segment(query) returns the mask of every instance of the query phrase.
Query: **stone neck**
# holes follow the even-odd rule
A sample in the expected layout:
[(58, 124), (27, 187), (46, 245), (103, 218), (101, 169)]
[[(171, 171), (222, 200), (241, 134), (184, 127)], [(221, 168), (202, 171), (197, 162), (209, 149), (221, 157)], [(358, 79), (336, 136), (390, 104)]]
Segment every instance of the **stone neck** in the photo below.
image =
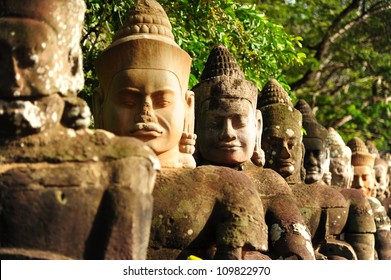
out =
[(291, 175), (283, 178), (285, 179), (285, 180), (290, 186), (295, 185), (302, 182), (300, 174), (293, 174)]
[(246, 161), (248, 162), (241, 163), (234, 165), (225, 165), (213, 162), (205, 159), (201, 157), (198, 157), (197, 164), (198, 166), (205, 165), (223, 166), (226, 167), (239, 171), (243, 171), (247, 169), (251, 166), (254, 165), (251, 161)]
[(183, 160), (183, 155), (179, 150), (179, 146), (177, 145), (172, 149), (158, 155), (157, 156), (160, 162), (161, 167), (164, 168), (182, 168), (187, 167)]

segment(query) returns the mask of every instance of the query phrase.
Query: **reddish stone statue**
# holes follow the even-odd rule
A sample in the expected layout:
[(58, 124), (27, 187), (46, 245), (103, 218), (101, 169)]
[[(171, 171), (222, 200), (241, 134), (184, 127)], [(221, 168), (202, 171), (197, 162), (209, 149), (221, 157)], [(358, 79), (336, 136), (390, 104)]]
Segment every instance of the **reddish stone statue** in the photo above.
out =
[(367, 146), (365, 144), (360, 138), (354, 137), (346, 144), (352, 149), (352, 162), (354, 173), (354, 178), (351, 187), (360, 191), (366, 196), (371, 206), (376, 226), (375, 241), (375, 246), (377, 253), (379, 259), (391, 259), (391, 242), (390, 219), (387, 215), (387, 212), (381, 204), (379, 200), (372, 196), (374, 194), (375, 184), (375, 173), (374, 166), (375, 158), (368, 150)]
[(243, 174), (230, 168), (211, 166), (196, 167), (193, 156), (195, 140), (194, 129), (194, 94), (187, 89), (190, 72), (191, 57), (177, 45), (171, 32), (171, 25), (163, 8), (155, 0), (144, 0), (136, 3), (131, 9), (128, 20), (115, 36), (112, 45), (103, 52), (97, 61), (97, 72), (100, 83), (100, 90), (95, 94), (93, 113), (97, 126), (108, 130), (118, 135), (133, 136), (143, 141), (155, 152), (162, 165), (162, 171), (157, 180), (154, 191), (154, 208), (150, 241), (148, 255), (148, 259), (185, 259), (190, 255), (195, 255), (204, 259), (241, 259), (250, 257), (250, 253), (258, 255), (267, 250), (267, 231), (260, 199), (250, 180)]
[[(85, 9), (84, 0), (32, 0), (28, 1), (0, 0), (0, 171), (0, 255), (2, 259), (145, 259), (149, 239), (152, 211), (152, 192), (159, 163), (151, 149), (137, 139), (121, 138), (102, 130), (94, 131), (86, 129), (89, 113), (85, 106), (76, 96), (83, 85), (82, 58), (79, 44)], [(71, 105), (64, 112), (67, 103)]]

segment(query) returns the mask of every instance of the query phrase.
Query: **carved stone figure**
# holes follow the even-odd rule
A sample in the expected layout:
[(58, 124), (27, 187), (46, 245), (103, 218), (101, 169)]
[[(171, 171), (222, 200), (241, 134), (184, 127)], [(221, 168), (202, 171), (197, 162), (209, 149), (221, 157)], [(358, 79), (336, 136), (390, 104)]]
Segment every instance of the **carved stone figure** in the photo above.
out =
[(386, 197), (386, 189), (388, 188), (389, 184), (388, 169), (388, 165), (386, 161), (381, 158), (380, 159), (380, 156), (375, 159), (374, 167), (375, 173), (375, 179), (376, 197), (378, 200), (382, 202)]
[(373, 168), (375, 160), (372, 154), (368, 150), (367, 146), (365, 144), (360, 138), (354, 137), (346, 144), (352, 149), (352, 162), (354, 173), (354, 177), (352, 187), (361, 191), (368, 199), (371, 205), (374, 217), (375, 225), (376, 223), (375, 245), (379, 260), (380, 259), (391, 259), (391, 242), (390, 219), (387, 215), (386, 211), (379, 201), (379, 200), (371, 196), (375, 187), (375, 172)]
[(315, 259), (309, 231), (305, 225), (290, 189), (284, 179), (273, 170), (261, 168), (259, 161), (252, 162), (252, 160), (261, 158), (260, 144), (262, 129), (262, 119), (261, 112), (256, 107), (258, 88), (251, 82), (246, 80), (236, 61), (227, 48), (220, 44), (212, 49), (205, 66), (200, 83), (193, 88), (196, 99), (196, 120), (197, 146), (198, 150), (197, 159), (199, 165), (210, 164), (229, 167), (239, 170), (248, 176), (257, 188), (265, 213), (265, 219), (268, 227), (269, 239), (269, 250), (267, 254), (273, 259), (295, 258), (300, 259)]
[(305, 183), (309, 184), (317, 182), (323, 180), (324, 174), (329, 171), (327, 163), (329, 160), (329, 150), (326, 146), (325, 140), (328, 133), (327, 129), (318, 123), (310, 107), (306, 101), (302, 99), (299, 99), (295, 107), (298, 110), (302, 113), (302, 119), (303, 117), (302, 125), (306, 132), (303, 137), (303, 142), (305, 150), (303, 163), (305, 170)]
[(367, 148), (369, 153), (375, 158), (379, 157), (380, 155), (378, 149), (377, 149), (375, 144), (371, 141), (367, 140), (366, 139), (365, 144)]
[(333, 128), (328, 128), (328, 135), (326, 139), (326, 145), (330, 151), (330, 163), (331, 181), (331, 185), (338, 186), (338, 188), (343, 189), (350, 188), (352, 183), (353, 177), (353, 171), (351, 163), (351, 149), (347, 146), (338, 132)]
[(195, 167), (195, 162), (192, 156), (195, 141), (194, 128), (194, 94), (187, 89), (191, 63), (191, 57), (175, 43), (168, 18), (162, 7), (154, 0), (137, 1), (130, 11), (128, 21), (117, 33), (111, 46), (102, 53), (97, 62), (97, 72), (100, 83), (100, 90), (95, 94), (94, 117), (98, 126), (120, 135), (133, 136), (141, 140), (153, 149), (162, 164), (162, 171), (157, 180), (154, 191), (154, 208), (150, 243), (148, 254), (148, 259), (185, 259), (192, 254), (205, 259), (247, 259), (251, 250), (258, 256), (267, 250), (267, 230), (263, 217), (263, 209), (258, 196), (249, 179), (238, 171), (223, 167), (211, 166)]
[(383, 159), (387, 164), (388, 168), (387, 173), (387, 177), (388, 185), (385, 190), (384, 192), (384, 196), (385, 198), (381, 201), (391, 220), (391, 153), (388, 151), (383, 151), (381, 154), (381, 159)]
[[(277, 81), (273, 79), (262, 89), (258, 107), (262, 111), (264, 122), (264, 135), (262, 139), (262, 147), (265, 151), (265, 166), (277, 171), (288, 182), (297, 201), (304, 219), (311, 232), (312, 242), (318, 254), (317, 258), (322, 258), (323, 254), (331, 258), (338, 258), (342, 257), (350, 259), (365, 259), (373, 258), (373, 235), (371, 234), (372, 239), (367, 242), (351, 241), (352, 237), (356, 237), (358, 233), (374, 232), (373, 217), (365, 214), (359, 215), (350, 215), (349, 212), (355, 210), (370, 210), (369, 205), (362, 205), (362, 202), (366, 202), (362, 195), (358, 193), (359, 197), (348, 200), (337, 190), (326, 185), (322, 180), (322, 175), (315, 172), (309, 175), (316, 175), (317, 181), (310, 184), (304, 183), (305, 171), (302, 164), (305, 150), (302, 140), (302, 115), (292, 104), (288, 95)], [(341, 232), (345, 232), (345, 242), (338, 240)]]
[[(305, 156), (304, 164), (306, 171), (306, 182), (309, 182), (321, 184), (325, 183), (322, 178), (329, 153), (326, 142), (327, 130), (322, 125), (318, 123), (309, 105), (303, 100), (299, 100), (295, 107), (300, 110), (303, 116), (303, 128), (307, 131), (304, 136)], [(370, 209), (370, 204), (365, 202), (365, 196), (361, 196), (360, 201), (356, 190), (352, 189), (342, 189), (341, 192), (350, 204), (350, 216), (354, 215), (358, 212), (357, 210), (363, 207)], [(358, 225), (362, 230), (363, 233), (373, 223), (368, 223), (368, 225)], [(372, 244), (372, 234), (364, 236), (367, 240), (367, 244)], [(352, 217), (354, 222), (358, 221), (353, 217)]]
[[(0, 257), (4, 259), (145, 259), (149, 239), (152, 211), (152, 192), (159, 163), (152, 150), (137, 139), (115, 137), (111, 132), (85, 130), (85, 123), (76, 122), (87, 116), (81, 111), (62, 117), (66, 101), (78, 103), (76, 95), (83, 85), (82, 58), (79, 44), (85, 9), (85, 1), (77, 0), (38, 0), (22, 1), (0, 0), (0, 170)], [(60, 124), (62, 119), (67, 120), (67, 127)], [(71, 116), (76, 117), (73, 123)]]

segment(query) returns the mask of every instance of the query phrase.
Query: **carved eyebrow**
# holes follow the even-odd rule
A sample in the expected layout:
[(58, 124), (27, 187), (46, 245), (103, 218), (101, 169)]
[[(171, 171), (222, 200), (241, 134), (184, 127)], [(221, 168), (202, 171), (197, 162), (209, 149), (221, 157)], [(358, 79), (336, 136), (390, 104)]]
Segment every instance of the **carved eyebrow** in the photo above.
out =
[(175, 94), (175, 90), (169, 87), (167, 88), (165, 88), (159, 89), (151, 93), (153, 94), (150, 95), (155, 96), (156, 96), (164, 94)]
[(122, 88), (118, 88), (117, 91), (117, 92), (136, 93), (141, 93), (142, 91), (140, 89), (132, 87), (120, 87)]

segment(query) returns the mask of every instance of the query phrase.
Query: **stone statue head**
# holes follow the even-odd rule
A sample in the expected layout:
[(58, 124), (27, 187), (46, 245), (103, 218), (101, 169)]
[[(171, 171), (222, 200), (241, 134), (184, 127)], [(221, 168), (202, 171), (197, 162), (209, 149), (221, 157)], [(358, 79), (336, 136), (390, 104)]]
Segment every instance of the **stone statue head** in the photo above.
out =
[(375, 185), (374, 170), (374, 163), (375, 159), (369, 152), (364, 142), (358, 137), (353, 137), (347, 144), (350, 148), (352, 152), (352, 163), (354, 174), (352, 185), (351, 187), (358, 189), (367, 196), (371, 196), (373, 194)]
[(329, 172), (329, 151), (326, 145), (326, 139), (328, 132), (326, 128), (319, 124), (311, 108), (308, 103), (304, 99), (300, 99), (297, 103), (295, 107), (297, 109), (302, 113), (303, 119), (303, 126), (305, 133), (303, 137), (303, 141), (305, 149), (304, 166), (306, 172), (305, 183), (314, 183), (322, 180), (323, 177), (326, 172)]
[(367, 147), (369, 153), (372, 154), (373, 157), (376, 158), (380, 156), (380, 154), (378, 150), (373, 142), (369, 140), (367, 140), (366, 139), (365, 144)]
[(271, 79), (263, 88), (258, 100), (258, 107), (262, 113), (264, 127), (262, 141), (262, 148), (265, 152), (265, 167), (270, 168), (276, 171), (290, 183), (297, 183), (301, 181), (302, 171), (302, 164), (304, 149), (302, 142), (303, 133), (302, 132), (302, 116), (300, 112), (293, 107), (289, 96), (279, 83), (275, 79)]
[(385, 192), (389, 184), (388, 169), (389, 167), (387, 162), (383, 159), (379, 157), (377, 157), (374, 164), (375, 176), (376, 197), (380, 200), (384, 199)]
[(353, 177), (353, 171), (351, 163), (351, 157), (352, 153), (350, 148), (346, 145), (339, 133), (333, 128), (328, 128), (328, 134), (326, 140), (326, 145), (330, 152), (330, 171), (332, 175), (331, 180), (331, 184), (338, 187), (343, 188), (350, 188), (352, 183)]
[(196, 107), (196, 130), (198, 138), (197, 143), (197, 147), (199, 155), (202, 159), (215, 164), (234, 167), (252, 159), (254, 154), (259, 154), (261, 134), (262, 130), (262, 119), (260, 111), (256, 109), (258, 89), (253, 83), (245, 79), (244, 75), (234, 58), (227, 48), (222, 45), (218, 45), (212, 49), (205, 66), (200, 82), (192, 89), (195, 93)]
[(100, 89), (94, 94), (93, 103), (93, 111), (96, 127), (105, 129), (121, 136), (133, 136), (148, 144), (154, 151), (164, 166), (180, 166), (180, 157), (179, 144), (183, 135), (193, 134), (194, 125), (194, 94), (187, 89), (190, 72), (191, 62), (190, 56), (175, 43), (171, 28), (171, 24), (163, 8), (154, 0), (140, 0), (133, 6), (124, 25), (116, 34), (111, 45), (97, 58), (96, 69), (100, 85)]
[(82, 69), (82, 58), (80, 46), (80, 41), (85, 9), (85, 3), (81, 0), (60, 0), (56, 1), (44, 0), (0, 0), (0, 118), (2, 125), (0, 135), (16, 137), (40, 132), (56, 124), (60, 121), (63, 108), (61, 97), (66, 96), (75, 96), (83, 86), (84, 80)]

